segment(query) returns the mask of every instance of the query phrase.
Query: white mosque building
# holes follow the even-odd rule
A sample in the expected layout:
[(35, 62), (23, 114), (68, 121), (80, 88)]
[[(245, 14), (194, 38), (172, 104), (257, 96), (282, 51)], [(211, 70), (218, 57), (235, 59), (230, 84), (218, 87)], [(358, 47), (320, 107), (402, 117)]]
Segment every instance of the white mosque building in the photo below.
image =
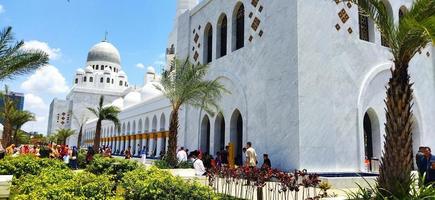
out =
[[(199, 3), (195, 0), (178, 0), (173, 30), (170, 34), (166, 51), (168, 61), (175, 56), (181, 59), (187, 58), (193, 63), (206, 63), (211, 66), (207, 78), (219, 78), (231, 93), (224, 95), (220, 101), (221, 111), (214, 117), (199, 109), (186, 106), (180, 111), (179, 145), (191, 150), (197, 149), (214, 154), (230, 143), (234, 144), (238, 158), (242, 156), (241, 148), (250, 140), (260, 157), (264, 153), (268, 153), (274, 167), (282, 169), (306, 169), (319, 172), (352, 172), (365, 170), (364, 160), (367, 156), (375, 162), (381, 155), (383, 141), (385, 117), (384, 105), (385, 87), (390, 76), (391, 56), (380, 35), (370, 20), (359, 14), (357, 6), (328, 0), (203, 0)], [(64, 126), (77, 128), (71, 115), (83, 115), (84, 106), (95, 106), (99, 95), (105, 95), (108, 103), (120, 107), (121, 130), (117, 131), (112, 123), (103, 122), (103, 144), (112, 146), (115, 151), (121, 151), (131, 145), (137, 155), (137, 145), (148, 147), (149, 153), (157, 156), (167, 148), (167, 134), (171, 109), (168, 101), (153, 85), (159, 83), (159, 76), (150, 67), (145, 75), (143, 87), (135, 89), (128, 86), (127, 76), (121, 70), (119, 52), (109, 43), (104, 41), (91, 48), (85, 70), (78, 70), (74, 86), (66, 100), (54, 100), (51, 106), (49, 132)], [(421, 50), (411, 62), (410, 72), (414, 83), (414, 148), (423, 145), (435, 147), (435, 104), (435, 69), (434, 48), (430, 46)], [(383, 0), (396, 22), (411, 5), (412, 0)], [(84, 145), (91, 145), (97, 120), (91, 119), (85, 124)], [(60, 126), (59, 119), (65, 112), (71, 119)]]

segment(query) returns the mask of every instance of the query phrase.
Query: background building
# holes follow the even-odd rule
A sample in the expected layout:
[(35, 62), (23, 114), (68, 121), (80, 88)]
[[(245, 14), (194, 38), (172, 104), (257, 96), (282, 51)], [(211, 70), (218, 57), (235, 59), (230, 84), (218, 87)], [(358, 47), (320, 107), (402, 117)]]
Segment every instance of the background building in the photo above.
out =
[[(178, 144), (192, 150), (199, 149), (214, 155), (230, 142), (236, 147), (236, 161), (243, 157), (242, 148), (248, 141), (252, 142), (258, 154), (268, 153), (274, 167), (282, 169), (305, 169), (322, 172), (365, 171), (364, 161), (366, 157), (375, 161), (381, 156), (384, 132), (385, 114), (384, 108), (385, 88), (390, 76), (391, 56), (380, 35), (370, 20), (359, 14), (357, 6), (333, 1), (301, 0), (294, 1), (282, 0), (204, 0), (199, 3), (195, 0), (178, 0), (174, 29), (169, 35), (167, 47), (167, 62), (174, 57), (181, 59), (187, 58), (190, 62), (209, 64), (210, 68), (207, 78), (211, 79), (218, 78), (231, 93), (223, 96), (219, 103), (221, 111), (212, 116), (199, 109), (185, 106), (180, 113)], [(150, 154), (158, 156), (159, 152), (165, 150), (171, 109), (168, 101), (153, 87), (159, 80), (153, 69), (148, 69), (143, 87), (132, 89), (111, 103), (121, 108), (121, 126), (119, 130), (110, 123), (103, 122), (103, 144), (112, 146), (115, 152), (121, 152), (130, 145), (137, 154), (137, 146), (146, 146)], [(434, 134), (435, 70), (434, 48), (430, 46), (420, 50), (410, 64), (410, 71), (414, 86), (414, 111), (413, 144), (415, 151), (420, 145), (435, 146)], [(396, 22), (411, 5), (412, 0), (383, 0)], [(91, 145), (95, 133), (96, 119), (92, 119), (86, 124), (84, 145)]]

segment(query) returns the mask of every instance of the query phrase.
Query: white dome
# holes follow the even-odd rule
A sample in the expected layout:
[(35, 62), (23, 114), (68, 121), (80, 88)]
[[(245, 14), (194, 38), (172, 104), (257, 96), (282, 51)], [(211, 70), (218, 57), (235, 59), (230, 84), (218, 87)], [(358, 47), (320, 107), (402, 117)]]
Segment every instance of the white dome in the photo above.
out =
[(141, 102), (141, 95), (140, 93), (136, 91), (133, 91), (129, 93), (125, 96), (124, 101), (124, 106), (128, 107), (139, 103)]
[(126, 73), (125, 72), (121, 70), (118, 74), (118, 76), (119, 76), (122, 77), (120, 76), (125, 77), (126, 75)]
[(155, 74), (155, 69), (153, 67), (149, 66), (147, 69), (147, 73), (150, 74)]
[(120, 109), (122, 109), (124, 106), (124, 99), (120, 98), (116, 99), (112, 102), (112, 105), (118, 107)]
[(158, 96), (162, 94), (163, 93), (154, 86), (155, 85), (161, 85), (157, 82), (149, 82), (141, 89), (141, 93), (142, 101), (145, 101)]
[(93, 68), (91, 66), (87, 66), (85, 69), (85, 72), (88, 73), (92, 73), (93, 72)]
[(106, 41), (103, 41), (93, 46), (88, 53), (87, 62), (94, 61), (102, 61), (111, 62), (116, 64), (120, 64), (121, 60), (119, 52), (116, 47), (115, 47), (110, 43)]
[(78, 75), (82, 75), (86, 72), (82, 69), (80, 68), (76, 70), (76, 74)]

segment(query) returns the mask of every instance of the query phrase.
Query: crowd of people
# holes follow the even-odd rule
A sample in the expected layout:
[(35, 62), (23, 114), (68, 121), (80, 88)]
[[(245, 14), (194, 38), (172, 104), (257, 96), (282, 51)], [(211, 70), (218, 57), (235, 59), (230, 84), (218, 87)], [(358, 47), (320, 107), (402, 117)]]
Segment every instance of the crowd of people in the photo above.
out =
[[(177, 153), (177, 158), (179, 163), (184, 162), (188, 162), (192, 163), (194, 169), (197, 176), (202, 176), (206, 174), (208, 170), (214, 167), (228, 167), (230, 158), (229, 157), (229, 153), (230, 149), (228, 145), (225, 148), (218, 152), (217, 152), (215, 158), (207, 152), (201, 152), (201, 150), (196, 150), (191, 152), (183, 147), (180, 148)], [(257, 167), (258, 163), (257, 153), (253, 147), (251, 142), (247, 142), (246, 146), (242, 150), (244, 155), (242, 159), (236, 164), (240, 165), (252, 167)], [(263, 154), (263, 163), (261, 166), (262, 169), (267, 169), (272, 167), (268, 154)], [(237, 162), (237, 159), (234, 160)]]
[(17, 146), (14, 144), (12, 144), (5, 149), (0, 143), (0, 159), (3, 159), (7, 155), (15, 157), (21, 155), (33, 155), (37, 156), (41, 158), (53, 158), (62, 160), (72, 168), (77, 170), (78, 166), (77, 160), (78, 158), (78, 150), (76, 147), (70, 148), (66, 145), (57, 145), (45, 144), (37, 145), (39, 144), (33, 145), (23, 145)]
[(435, 155), (431, 155), (431, 148), (422, 146), (418, 148), (420, 149), (419, 150), (415, 157), (419, 175), (420, 177), (424, 177), (424, 184), (428, 185), (429, 184), (435, 184)]

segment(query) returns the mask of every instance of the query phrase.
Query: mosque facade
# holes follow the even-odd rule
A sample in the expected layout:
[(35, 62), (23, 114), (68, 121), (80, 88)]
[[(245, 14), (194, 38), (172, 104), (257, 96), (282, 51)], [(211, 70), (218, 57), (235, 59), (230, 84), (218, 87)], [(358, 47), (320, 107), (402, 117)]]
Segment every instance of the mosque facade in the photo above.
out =
[[(376, 165), (382, 151), (385, 119), (384, 102), (392, 57), (383, 39), (370, 20), (359, 14), (357, 6), (330, 0), (321, 1), (315, 0), (204, 0), (199, 3), (195, 0), (178, 0), (173, 29), (169, 36), (166, 53), (168, 63), (173, 57), (210, 65), (207, 79), (218, 78), (231, 93), (223, 96), (219, 103), (221, 109), (214, 117), (199, 109), (184, 105), (181, 111), (178, 144), (190, 150), (199, 149), (214, 155), (230, 142), (234, 145), (236, 158), (243, 157), (242, 148), (248, 141), (252, 142), (260, 159), (263, 153), (269, 154), (273, 167), (284, 169), (305, 169), (318, 172), (346, 172), (365, 171), (364, 159), (368, 158)], [(56, 121), (59, 113), (74, 113), (89, 105), (95, 106), (100, 94), (108, 95), (107, 103), (121, 108), (121, 127), (119, 131), (110, 122), (103, 122), (103, 144), (111, 146), (115, 152), (120, 152), (130, 145), (137, 156), (139, 147), (146, 146), (150, 155), (157, 157), (166, 150), (171, 108), (169, 102), (154, 86), (159, 83), (160, 78), (151, 67), (147, 70), (142, 87), (132, 88), (128, 86), (126, 74), (121, 74), (120, 63), (103, 53), (94, 61), (88, 61), (85, 70), (77, 70), (77, 82), (66, 100), (53, 100), (50, 118), (51, 127)], [(420, 50), (410, 64), (414, 93), (414, 118), (413, 135), (414, 149), (421, 145), (434, 147), (435, 121), (435, 70), (434, 48), (429, 46)], [(390, 15), (394, 17), (396, 23), (412, 4), (411, 0), (384, 0)], [(98, 82), (102, 76), (105, 85), (106, 70), (91, 68), (95, 65), (107, 62), (109, 67), (107, 76), (116, 83), (120, 81), (127, 85), (122, 86), (118, 84), (107, 86), (82, 81), (88, 72)], [(97, 120), (91, 118), (85, 125), (84, 146), (92, 144)], [(65, 126), (77, 127), (70, 120)]]

